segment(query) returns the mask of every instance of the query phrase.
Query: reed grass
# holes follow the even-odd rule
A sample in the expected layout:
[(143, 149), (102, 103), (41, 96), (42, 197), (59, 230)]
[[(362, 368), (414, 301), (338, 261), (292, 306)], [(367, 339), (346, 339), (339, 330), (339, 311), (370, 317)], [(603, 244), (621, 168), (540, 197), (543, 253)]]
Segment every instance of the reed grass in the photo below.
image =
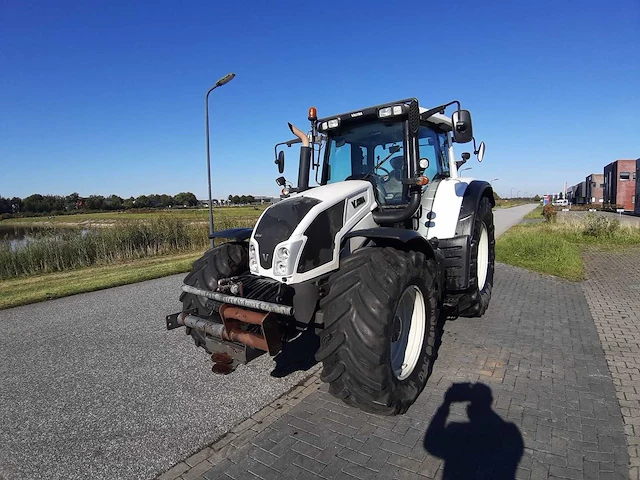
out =
[[(29, 275), (39, 275), (47, 273), (67, 271), (97, 265), (105, 265), (158, 256), (200, 251), (204, 251), (209, 245), (207, 225), (168, 216), (158, 216), (147, 221), (123, 221), (110, 228), (96, 228), (83, 235), (82, 230), (52, 229), (40, 233), (38, 239), (19, 249), (12, 251), (7, 244), (0, 246), (0, 279), (6, 279)], [(251, 227), (255, 222), (255, 217), (217, 218), (216, 230), (239, 227)]]

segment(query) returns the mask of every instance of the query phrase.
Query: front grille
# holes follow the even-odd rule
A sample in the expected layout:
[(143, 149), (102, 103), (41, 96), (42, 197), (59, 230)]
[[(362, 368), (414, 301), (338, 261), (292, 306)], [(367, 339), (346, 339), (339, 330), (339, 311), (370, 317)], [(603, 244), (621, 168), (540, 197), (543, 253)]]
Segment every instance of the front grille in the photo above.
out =
[(320, 203), (320, 200), (306, 197), (298, 197), (282, 201), (268, 208), (256, 228), (254, 237), (259, 246), (259, 261), (262, 268), (270, 269), (272, 265), (275, 246), (280, 243), (290, 238), (292, 233), (307, 213), (316, 205)]
[(293, 288), (276, 280), (266, 277), (262, 277), (251, 275), (243, 275), (236, 278), (243, 284), (243, 297), (251, 299), (287, 305), (293, 305), (293, 298), (294, 292)]

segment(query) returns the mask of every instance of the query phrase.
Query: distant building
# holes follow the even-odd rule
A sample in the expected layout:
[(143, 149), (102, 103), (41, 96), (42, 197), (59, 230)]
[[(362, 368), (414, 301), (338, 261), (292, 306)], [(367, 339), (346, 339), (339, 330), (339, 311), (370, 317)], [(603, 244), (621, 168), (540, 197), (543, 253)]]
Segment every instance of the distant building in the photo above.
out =
[(585, 181), (586, 185), (586, 194), (585, 192), (586, 203), (595, 204), (599, 203), (603, 203), (604, 174), (595, 174), (595, 173), (588, 176)]
[[(583, 181), (569, 188), (567, 194), (568, 199), (571, 204), (576, 205), (581, 205), (587, 203), (586, 198), (586, 182)], [(571, 195), (569, 198), (569, 189), (571, 191)]]
[(636, 164), (637, 160), (617, 160), (604, 167), (604, 183), (603, 200), (605, 204), (610, 204), (619, 205), (626, 210), (633, 211), (636, 198)]
[(635, 203), (635, 211), (634, 209), (635, 214), (640, 215), (640, 159), (639, 157), (636, 161), (636, 167), (635, 171), (636, 181), (635, 192), (636, 190)]

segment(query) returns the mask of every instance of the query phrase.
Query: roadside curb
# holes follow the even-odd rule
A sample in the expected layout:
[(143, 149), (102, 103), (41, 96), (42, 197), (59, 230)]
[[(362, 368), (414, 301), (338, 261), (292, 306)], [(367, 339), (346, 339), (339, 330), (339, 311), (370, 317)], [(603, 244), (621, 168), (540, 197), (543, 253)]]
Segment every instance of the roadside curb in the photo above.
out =
[(196, 478), (226, 459), (240, 457), (244, 455), (251, 445), (251, 439), (257, 435), (311, 394), (317, 391), (321, 385), (320, 375), (321, 365), (316, 365), (307, 371), (308, 376), (289, 390), (255, 413), (236, 424), (225, 434), (210, 444), (156, 477), (157, 480), (186, 480)]

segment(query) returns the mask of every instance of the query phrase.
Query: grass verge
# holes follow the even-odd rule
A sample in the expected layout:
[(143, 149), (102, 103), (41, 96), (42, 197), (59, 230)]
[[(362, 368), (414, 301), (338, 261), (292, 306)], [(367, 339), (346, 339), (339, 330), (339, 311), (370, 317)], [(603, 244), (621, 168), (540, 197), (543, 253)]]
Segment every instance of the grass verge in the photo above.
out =
[(189, 271), (194, 261), (203, 254), (199, 252), (157, 257), (137, 260), (125, 263), (85, 268), (71, 271), (3, 280), (0, 280), (0, 309), (8, 308), (81, 293), (134, 283)]
[(524, 218), (527, 219), (543, 219), (542, 213), (543, 211), (543, 206), (539, 204), (536, 208), (527, 214), (526, 214)]
[(632, 245), (640, 245), (640, 227), (627, 225), (622, 225), (618, 222), (595, 216), (588, 216), (587, 218), (559, 223), (534, 223), (514, 226), (496, 241), (496, 261), (567, 279), (573, 281), (580, 281), (586, 279), (582, 251), (587, 247), (611, 250), (619, 250)]
[(581, 251), (579, 246), (568, 241), (564, 238), (553, 234), (541, 224), (530, 224), (528, 225), (517, 225), (513, 227), (499, 238), (496, 243), (496, 260), (503, 263), (535, 271), (560, 277), (574, 281), (585, 280), (584, 267), (581, 257)]

